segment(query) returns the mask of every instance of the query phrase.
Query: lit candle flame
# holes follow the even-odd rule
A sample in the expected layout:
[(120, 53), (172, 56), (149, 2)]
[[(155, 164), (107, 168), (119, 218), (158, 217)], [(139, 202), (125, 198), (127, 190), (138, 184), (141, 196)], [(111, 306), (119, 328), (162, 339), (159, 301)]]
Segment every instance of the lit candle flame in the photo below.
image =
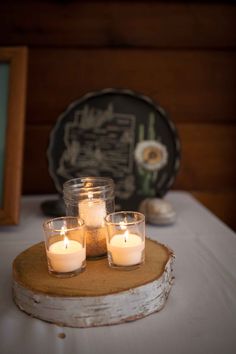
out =
[(129, 232), (127, 229), (124, 234), (124, 242), (126, 243), (128, 239), (129, 233)]
[(62, 226), (60, 233), (60, 235), (64, 237), (64, 244), (65, 248), (68, 248), (69, 241), (66, 235), (65, 234), (67, 229), (66, 226)]
[(125, 222), (121, 221), (119, 224), (120, 226), (121, 231), (122, 230), (126, 230), (127, 229), (127, 225), (126, 227)]
[(93, 193), (92, 192), (88, 192), (88, 198), (89, 200), (93, 199)]
[(67, 236), (64, 236), (64, 245), (67, 250), (69, 244), (69, 240), (68, 240)]
[(61, 231), (60, 229), (60, 234), (61, 236), (65, 236), (66, 228), (66, 226), (62, 226)]

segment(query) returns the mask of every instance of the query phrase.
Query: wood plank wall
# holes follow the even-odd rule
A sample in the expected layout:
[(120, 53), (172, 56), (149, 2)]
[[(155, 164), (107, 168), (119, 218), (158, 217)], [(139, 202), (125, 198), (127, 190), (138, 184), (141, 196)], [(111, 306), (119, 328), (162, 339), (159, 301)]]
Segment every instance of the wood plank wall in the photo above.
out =
[(231, 3), (218, 2), (200, 3), (145, 1), (36, 1), (32, 2), (11, 0), (0, 4), (0, 46), (28, 46), (29, 52), (26, 129), (24, 160), (23, 193), (48, 193), (56, 191), (48, 173), (46, 153), (50, 131), (59, 115), (69, 103), (90, 91), (110, 87), (128, 88), (148, 95), (165, 108), (176, 125), (181, 139), (182, 151), (181, 167), (173, 188), (189, 191), (232, 228), (236, 229), (235, 206), (236, 198), (236, 164), (235, 159), (236, 119), (236, 6)]

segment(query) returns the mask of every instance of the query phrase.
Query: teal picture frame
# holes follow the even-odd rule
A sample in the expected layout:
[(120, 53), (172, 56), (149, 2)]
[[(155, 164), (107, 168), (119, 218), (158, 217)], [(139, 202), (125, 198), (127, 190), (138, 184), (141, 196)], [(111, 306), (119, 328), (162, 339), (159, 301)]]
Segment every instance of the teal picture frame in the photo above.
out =
[(0, 47), (0, 225), (11, 225), (18, 224), (19, 220), (20, 210), (21, 182), (22, 173), (23, 155), (24, 128), (27, 72), (27, 47)]
[(9, 70), (10, 64), (7, 62), (0, 62), (0, 117), (0, 208), (3, 208), (3, 191), (4, 175), (5, 153), (6, 130), (7, 120), (7, 107), (8, 101), (9, 79)]

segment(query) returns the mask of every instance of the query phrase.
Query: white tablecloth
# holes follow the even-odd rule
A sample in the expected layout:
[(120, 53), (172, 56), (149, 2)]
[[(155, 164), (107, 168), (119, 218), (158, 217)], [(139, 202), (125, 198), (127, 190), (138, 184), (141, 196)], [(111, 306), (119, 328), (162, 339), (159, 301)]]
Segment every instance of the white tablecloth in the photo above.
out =
[[(63, 353), (74, 354), (78, 353), (101, 354), (144, 354), (161, 353), (190, 354), (198, 353), (205, 354), (216, 353), (232, 354), (236, 352), (236, 234), (188, 194), (183, 192), (170, 192), (166, 197), (173, 205), (177, 213), (177, 222), (172, 226), (155, 227), (147, 225), (147, 235), (153, 239), (165, 244), (175, 251), (176, 259), (174, 267), (175, 281), (164, 309), (147, 317), (133, 322), (117, 325), (85, 329), (61, 327), (32, 318), (19, 310), (13, 302), (11, 292), (11, 272), (12, 262), (18, 254), (33, 244), (43, 240), (42, 224), (45, 219), (40, 210), (40, 203), (50, 196), (31, 196), (22, 198), (22, 208), (20, 225), (12, 227), (0, 227), (0, 353), (35, 354), (58, 354)], [(65, 334), (65, 338), (60, 337), (61, 333)]]

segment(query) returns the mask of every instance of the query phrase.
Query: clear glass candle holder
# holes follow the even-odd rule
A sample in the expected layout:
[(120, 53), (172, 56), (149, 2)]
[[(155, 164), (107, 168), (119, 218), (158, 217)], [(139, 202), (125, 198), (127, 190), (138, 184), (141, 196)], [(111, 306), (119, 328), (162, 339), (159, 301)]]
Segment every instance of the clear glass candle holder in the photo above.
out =
[(125, 270), (130, 270), (135, 269), (143, 264), (145, 260), (145, 216), (139, 212), (127, 211), (121, 211), (112, 213), (106, 216), (105, 221), (107, 229), (107, 238), (108, 260), (109, 266), (113, 268)]
[(49, 273), (57, 277), (71, 277), (76, 275), (85, 269), (86, 265), (86, 249), (85, 228), (84, 221), (77, 217), (68, 217), (62, 217), (56, 218), (46, 221), (43, 225), (48, 268)]
[(94, 259), (100, 258), (107, 255), (106, 238), (106, 234), (107, 232), (104, 219), (106, 215), (114, 211), (114, 183), (112, 179), (103, 177), (82, 177), (71, 179), (64, 183), (63, 188), (63, 195), (66, 207), (66, 211), (67, 215), (78, 216), (83, 219), (85, 223), (86, 241), (86, 252), (87, 258)]

